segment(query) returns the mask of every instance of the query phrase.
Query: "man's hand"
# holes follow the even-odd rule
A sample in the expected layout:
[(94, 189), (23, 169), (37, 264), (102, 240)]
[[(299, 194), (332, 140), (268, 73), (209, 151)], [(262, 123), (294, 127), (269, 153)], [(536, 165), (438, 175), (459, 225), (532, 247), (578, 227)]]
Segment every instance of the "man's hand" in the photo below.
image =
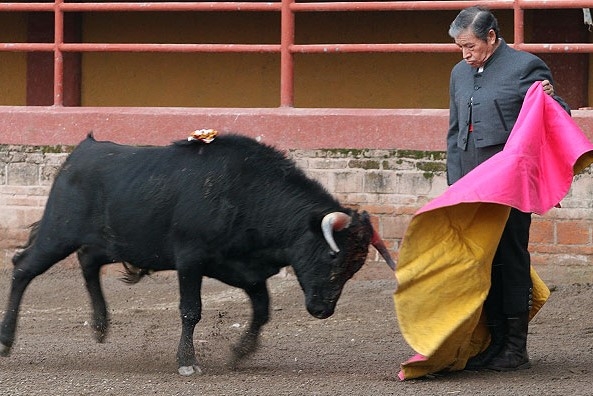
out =
[(545, 93), (551, 96), (555, 95), (554, 94), (554, 88), (550, 81), (548, 80), (543, 80), (542, 83), (542, 87)]

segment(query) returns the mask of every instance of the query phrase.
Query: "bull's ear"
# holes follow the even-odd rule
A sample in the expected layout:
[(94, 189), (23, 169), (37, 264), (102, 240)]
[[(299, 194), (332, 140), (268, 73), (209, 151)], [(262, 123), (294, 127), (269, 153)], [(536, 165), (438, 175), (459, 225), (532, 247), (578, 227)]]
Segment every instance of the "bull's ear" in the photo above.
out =
[[(363, 210), (359, 215), (361, 220), (369, 223), (371, 222), (370, 218), (371, 218), (370, 214), (365, 210)], [(358, 215), (358, 212), (357, 213)]]
[(312, 232), (321, 234), (321, 229), (320, 225), (324, 216), (323, 212), (319, 212), (315, 211), (310, 214), (309, 223), (309, 228)]

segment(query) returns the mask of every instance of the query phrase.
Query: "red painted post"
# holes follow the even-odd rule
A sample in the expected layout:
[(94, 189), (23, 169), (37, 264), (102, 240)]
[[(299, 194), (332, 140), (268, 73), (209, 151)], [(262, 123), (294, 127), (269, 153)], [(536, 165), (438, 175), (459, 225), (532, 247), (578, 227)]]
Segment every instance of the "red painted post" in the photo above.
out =
[(513, 6), (514, 12), (514, 44), (519, 46), (524, 43), (524, 11), (518, 2), (515, 2)]
[(281, 46), (280, 61), (281, 65), (280, 74), (280, 107), (292, 107), (294, 103), (294, 57), (292, 51), (292, 47), (294, 43), (295, 32), (295, 17), (291, 7), (295, 0), (282, 0), (281, 15)]
[(63, 0), (55, 0), (54, 7), (54, 15), (55, 19), (54, 32), (55, 37), (54, 42), (54, 106), (62, 106), (63, 104), (63, 59), (63, 54), (61, 48), (64, 38), (64, 16), (61, 7)]

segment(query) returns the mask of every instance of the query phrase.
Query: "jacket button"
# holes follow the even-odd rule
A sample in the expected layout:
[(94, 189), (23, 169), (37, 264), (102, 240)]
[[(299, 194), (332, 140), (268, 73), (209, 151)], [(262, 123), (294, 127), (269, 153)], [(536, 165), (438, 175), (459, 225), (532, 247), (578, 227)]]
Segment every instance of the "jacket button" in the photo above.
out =
[(475, 85), (474, 88), (474, 90), (478, 90), (480, 87), (481, 86)]

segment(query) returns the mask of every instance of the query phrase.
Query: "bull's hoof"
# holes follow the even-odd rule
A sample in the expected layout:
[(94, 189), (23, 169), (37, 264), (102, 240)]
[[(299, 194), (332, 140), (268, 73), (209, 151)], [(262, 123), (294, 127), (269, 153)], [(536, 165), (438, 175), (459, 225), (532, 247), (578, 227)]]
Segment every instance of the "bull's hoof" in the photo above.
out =
[(97, 343), (104, 343), (106, 338), (106, 332), (100, 331), (96, 331), (95, 329), (94, 334), (94, 336)]
[(178, 373), (183, 376), (190, 376), (195, 374), (199, 375), (202, 374), (202, 370), (196, 365), (192, 365), (194, 366), (180, 366), (178, 369)]
[(99, 321), (98, 321), (94, 323), (92, 327), (93, 333), (95, 340), (99, 343), (104, 343), (108, 333), (108, 326), (107, 322)]
[(240, 359), (239, 359), (235, 356), (234, 356), (228, 361), (228, 365), (230, 369), (230, 370), (234, 371), (238, 370), (238, 366)]
[(256, 335), (250, 333), (246, 333), (242, 338), (238, 344), (231, 347), (232, 357), (230, 363), (231, 368), (236, 369), (239, 362), (255, 352), (259, 347), (259, 341)]
[(0, 343), (0, 356), (4, 357), (9, 356), (11, 349), (12, 348), (5, 345), (2, 343)]

